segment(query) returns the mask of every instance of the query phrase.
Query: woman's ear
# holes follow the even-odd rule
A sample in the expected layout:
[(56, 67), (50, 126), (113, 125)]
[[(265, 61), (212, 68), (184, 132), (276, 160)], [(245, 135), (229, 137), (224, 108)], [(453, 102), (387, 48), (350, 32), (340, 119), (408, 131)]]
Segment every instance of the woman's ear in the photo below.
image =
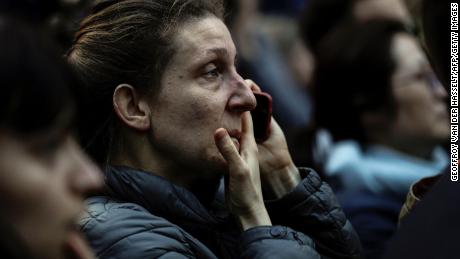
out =
[(134, 129), (143, 131), (149, 129), (151, 125), (150, 116), (150, 107), (148, 106), (147, 99), (141, 97), (138, 91), (132, 86), (128, 84), (121, 84), (116, 87), (113, 96), (113, 105), (115, 112), (121, 121), (126, 125)]

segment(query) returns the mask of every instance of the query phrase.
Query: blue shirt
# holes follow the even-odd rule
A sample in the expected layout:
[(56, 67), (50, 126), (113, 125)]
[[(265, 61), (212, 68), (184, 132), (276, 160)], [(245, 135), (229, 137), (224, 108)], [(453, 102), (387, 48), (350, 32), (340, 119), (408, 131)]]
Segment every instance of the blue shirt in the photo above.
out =
[(447, 153), (440, 147), (436, 148), (433, 152), (431, 160), (424, 160), (395, 150), (381, 145), (371, 145), (363, 151), (356, 141), (341, 141), (333, 145), (326, 160), (325, 167), (325, 173), (327, 177), (331, 178), (336, 185), (337, 191), (346, 193), (350, 192), (355, 193), (369, 193), (377, 195), (388, 195), (400, 197), (403, 202), (412, 183), (424, 177), (431, 176), (439, 173), (447, 166), (449, 161)]

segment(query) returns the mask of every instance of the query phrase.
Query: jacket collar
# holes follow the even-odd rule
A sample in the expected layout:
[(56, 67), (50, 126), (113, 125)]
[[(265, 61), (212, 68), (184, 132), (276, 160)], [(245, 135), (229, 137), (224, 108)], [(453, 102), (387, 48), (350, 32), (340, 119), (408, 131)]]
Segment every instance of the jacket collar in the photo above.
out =
[(112, 196), (117, 199), (128, 202), (139, 204), (153, 214), (163, 217), (176, 224), (183, 222), (196, 223), (209, 225), (213, 225), (217, 224), (227, 217), (228, 213), (222, 213), (224, 206), (218, 198), (213, 204), (213, 209), (209, 210), (205, 208), (192, 192), (180, 186), (174, 184), (161, 177), (145, 171), (123, 166), (108, 166), (105, 171), (105, 178), (106, 184), (110, 190)]

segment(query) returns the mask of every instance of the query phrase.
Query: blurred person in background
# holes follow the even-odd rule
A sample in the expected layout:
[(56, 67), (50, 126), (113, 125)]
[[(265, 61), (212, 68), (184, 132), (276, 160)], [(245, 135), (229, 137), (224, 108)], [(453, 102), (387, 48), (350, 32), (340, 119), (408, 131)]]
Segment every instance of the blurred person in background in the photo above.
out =
[[(457, 181), (452, 181), (452, 169), (449, 165), (443, 171), (438, 181), (427, 189), (429, 189), (418, 201), (412, 210), (401, 222), (398, 230), (389, 244), (386, 253), (385, 258), (397, 259), (402, 258), (437, 258), (450, 259), (458, 258), (458, 234), (460, 230), (460, 222), (456, 219), (460, 218), (460, 210), (458, 205), (460, 201), (460, 189)], [(451, 55), (450, 51), (451, 39), (450, 27), (451, 23), (451, 1), (445, 0), (407, 0), (413, 2), (420, 15), (419, 18), (424, 42), (433, 65), (441, 81), (445, 83), (446, 91), (450, 92), (450, 73)]]
[(97, 168), (81, 150), (72, 136), (75, 108), (71, 92), (68, 85), (76, 80), (70, 70), (57, 53), (57, 47), (38, 32), (40, 30), (29, 26), (0, 14), (0, 74), (1, 82), (0, 125), (0, 245), (2, 258), (45, 258), (49, 259), (68, 258), (95, 258), (77, 228), (77, 223), (84, 209), (84, 198), (90, 191), (94, 191), (103, 183)]
[[(290, 75), (294, 80), (298, 88), (308, 88), (310, 85), (312, 80), (314, 64), (311, 52), (306, 48), (301, 39), (297, 21), (289, 17), (277, 16), (266, 16), (262, 19), (264, 20), (259, 26), (259, 31), (262, 31), (273, 42), (277, 52), (278, 52), (285, 63), (288, 69)], [(309, 89), (305, 89), (306, 92)]]
[(369, 258), (377, 258), (382, 255), (386, 242), (396, 229), (399, 212), (412, 183), (421, 178), (438, 174), (448, 163), (447, 153), (440, 147), (448, 138), (450, 133), (449, 118), (444, 100), (447, 96), (445, 89), (438, 80), (415, 37), (408, 33), (402, 24), (394, 21), (384, 21), (377, 20), (361, 23), (352, 23), (341, 25), (336, 31), (321, 42), (318, 53), (314, 87), (315, 115), (318, 126), (328, 129), (335, 141), (324, 163), (324, 171), (334, 190), (338, 192), (338, 197), (346, 213), (356, 228)]
[[(412, 29), (414, 25), (402, 0), (307, 0), (300, 16), (300, 33), (304, 44), (311, 54), (312, 65), (314, 64), (321, 41), (336, 30), (340, 25), (351, 21), (360, 22), (364, 22), (368, 20), (383, 18), (394, 20), (404, 23), (405, 27)], [(332, 144), (332, 138), (330, 134), (327, 130), (319, 128), (313, 118), (307, 128), (297, 130), (288, 141), (293, 151), (294, 160), (301, 165), (307, 164), (317, 169), (319, 174), (322, 175), (325, 157)], [(312, 100), (312, 106), (314, 106), (314, 101)]]
[(66, 50), (70, 47), (74, 34), (78, 28), (78, 22), (89, 10), (93, 3), (91, 0), (49, 0), (45, 1), (37, 0), (2, 0), (0, 3), (0, 12), (17, 17), (23, 20), (26, 20), (40, 30), (45, 31), (53, 38), (60, 54), (64, 54)]
[(264, 258), (268, 257), (309, 258), (331, 257), (338, 258), (360, 258), (359, 240), (337, 203), (330, 189), (313, 170), (296, 167), (291, 159), (283, 133), (275, 120), (271, 117), (270, 134), (265, 142), (255, 144), (252, 121), (249, 111), (256, 107), (254, 92), (261, 90), (254, 82), (242, 80), (235, 67), (237, 52), (229, 31), (222, 21), (223, 11), (222, 1), (196, 1), (127, 0), (123, 1), (101, 1), (85, 19), (68, 54), (68, 59), (85, 83), (79, 90), (82, 104), (81, 139), (85, 147), (104, 169), (107, 189), (105, 195), (92, 197), (88, 200), (89, 212), (81, 224), (99, 258), (150, 258), (154, 257), (175, 258)]
[[(407, 7), (402, 0), (310, 0), (306, 2), (305, 7), (300, 18), (302, 40), (315, 55), (319, 46), (319, 42), (343, 23), (350, 21), (362, 22), (374, 19), (381, 19), (381, 18), (398, 21), (404, 24), (409, 29), (413, 29), (413, 23)], [(408, 2), (417, 0), (404, 0)]]

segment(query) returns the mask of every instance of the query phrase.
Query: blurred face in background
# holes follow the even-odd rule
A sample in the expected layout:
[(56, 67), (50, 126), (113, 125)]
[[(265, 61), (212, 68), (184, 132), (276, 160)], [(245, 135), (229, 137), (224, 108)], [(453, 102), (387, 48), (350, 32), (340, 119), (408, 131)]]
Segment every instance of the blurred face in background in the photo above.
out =
[(395, 35), (393, 39), (391, 52), (396, 64), (396, 69), (392, 79), (393, 93), (396, 105), (396, 117), (390, 131), (398, 138), (398, 141), (437, 145), (448, 138), (450, 133), (449, 120), (446, 104), (444, 100), (447, 96), (445, 89), (438, 80), (431, 67), (424, 53), (414, 37), (405, 33), (400, 33)]
[(84, 198), (86, 193), (101, 186), (102, 180), (98, 170), (82, 152), (72, 137), (65, 132), (57, 132), (53, 130), (27, 137), (15, 135), (9, 131), (0, 128), (0, 203), (3, 218), (19, 235), (31, 254), (38, 258), (71, 258), (69, 254), (82, 253), (78, 247), (82, 240), (76, 228), (77, 221), (84, 209)]
[(298, 83), (302, 87), (306, 87), (310, 86), (312, 81), (314, 70), (315, 62), (314, 57), (311, 51), (302, 43), (300, 39), (296, 39), (296, 40), (291, 47), (288, 56), (288, 64), (291, 70), (294, 77)]

